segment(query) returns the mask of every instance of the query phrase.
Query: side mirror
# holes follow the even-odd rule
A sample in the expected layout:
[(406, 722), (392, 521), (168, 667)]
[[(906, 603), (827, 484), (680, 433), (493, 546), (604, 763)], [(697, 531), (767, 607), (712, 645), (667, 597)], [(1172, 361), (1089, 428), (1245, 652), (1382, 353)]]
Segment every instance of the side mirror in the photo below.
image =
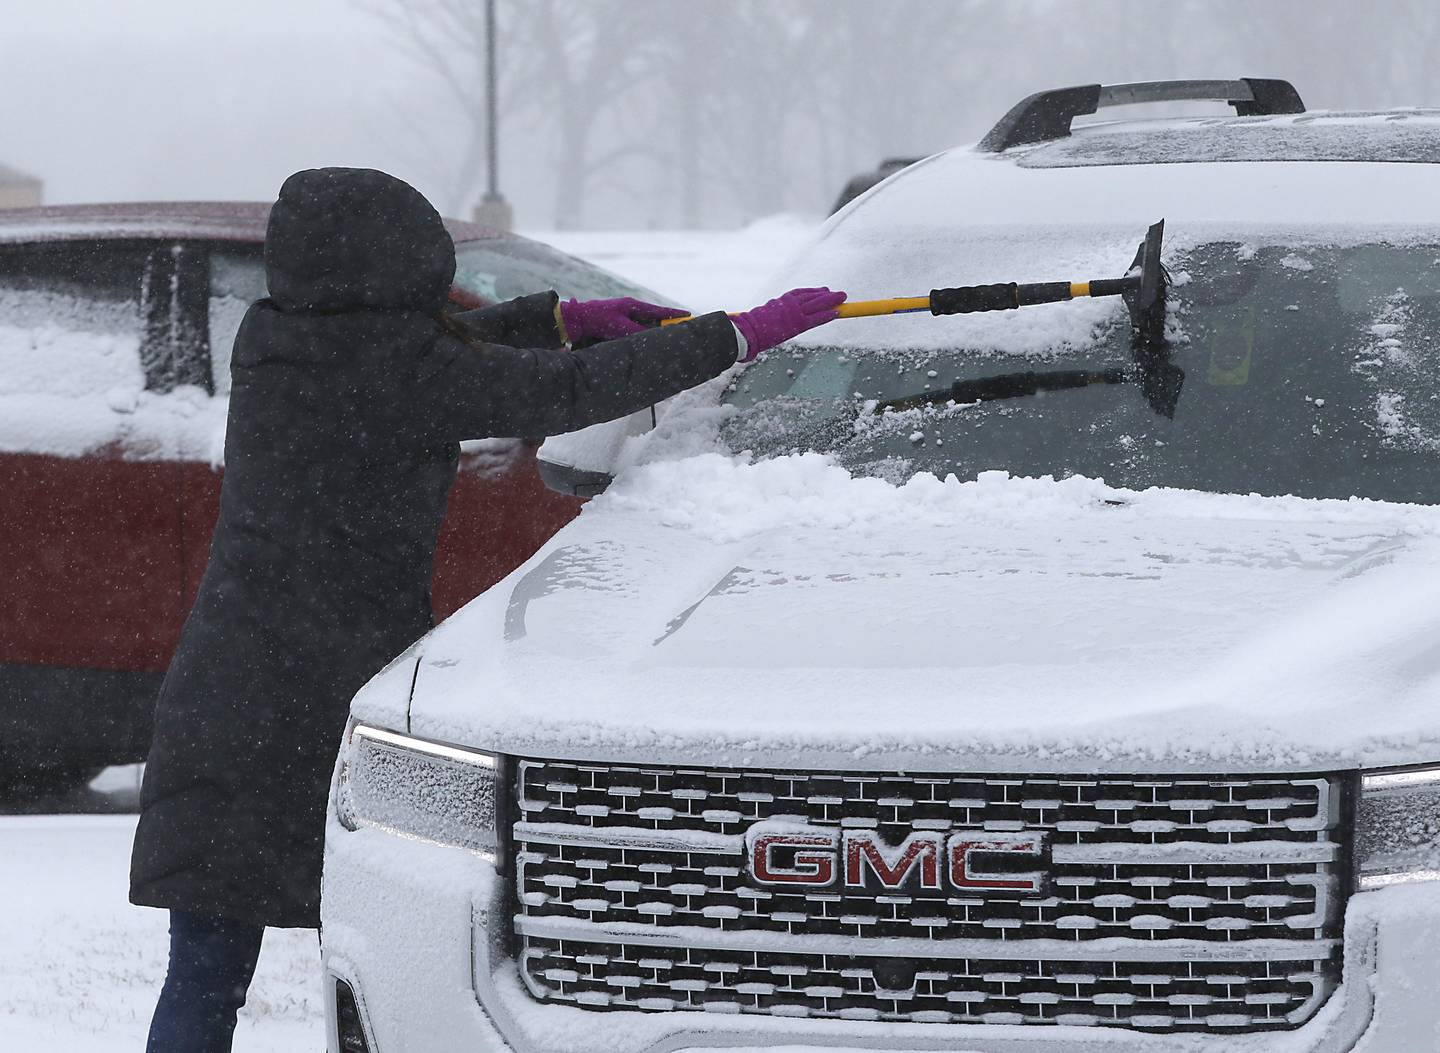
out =
[(618, 470), (626, 441), (651, 431), (655, 425), (660, 407), (652, 406), (626, 417), (601, 423), (573, 432), (547, 438), (537, 452), (537, 466), (541, 480), (549, 489), (570, 496), (589, 498), (604, 492)]
[(542, 482), (548, 489), (565, 495), (588, 499), (604, 492), (613, 480), (613, 476), (604, 472), (590, 471), (537, 458), (537, 469)]

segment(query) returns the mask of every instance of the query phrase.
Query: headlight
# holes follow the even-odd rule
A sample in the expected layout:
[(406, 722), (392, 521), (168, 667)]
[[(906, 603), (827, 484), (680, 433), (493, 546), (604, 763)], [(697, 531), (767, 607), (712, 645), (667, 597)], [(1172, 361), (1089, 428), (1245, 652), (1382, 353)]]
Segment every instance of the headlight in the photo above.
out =
[(1373, 889), (1400, 883), (1440, 880), (1440, 766), (1414, 770), (1364, 773), (1361, 780), (1361, 792), (1357, 810), (1355, 848), (1361, 889)]
[(493, 862), (498, 855), (498, 798), (502, 773), (497, 755), (409, 736), (357, 723), (350, 731), (342, 757), (336, 799), (338, 817), (347, 830), (369, 825), (407, 836), (473, 850)]

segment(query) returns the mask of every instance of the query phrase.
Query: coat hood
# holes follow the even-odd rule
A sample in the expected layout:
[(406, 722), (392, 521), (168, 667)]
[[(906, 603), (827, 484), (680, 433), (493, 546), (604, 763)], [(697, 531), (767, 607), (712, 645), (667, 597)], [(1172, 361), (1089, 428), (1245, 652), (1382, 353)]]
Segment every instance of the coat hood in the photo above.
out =
[(287, 179), (270, 214), (265, 243), (265, 260), (270, 299), (285, 311), (338, 312), (363, 309), (432, 311), (441, 307), (455, 274), (454, 242), (433, 206), (409, 183), (372, 169), (326, 168), (300, 171)]

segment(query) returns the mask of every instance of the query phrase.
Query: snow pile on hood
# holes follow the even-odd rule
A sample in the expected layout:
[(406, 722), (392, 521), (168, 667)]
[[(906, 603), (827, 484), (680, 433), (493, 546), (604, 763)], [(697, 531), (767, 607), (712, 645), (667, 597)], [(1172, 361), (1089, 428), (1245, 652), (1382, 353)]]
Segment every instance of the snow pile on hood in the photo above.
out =
[(691, 530), (711, 540), (728, 542), (773, 530), (809, 528), (850, 531), (883, 529), (887, 524), (904, 523), (915, 528), (952, 524), (982, 508), (991, 513), (1022, 503), (1041, 501), (1053, 512), (1072, 513), (1109, 492), (1102, 482), (1076, 478), (1057, 483), (1016, 480), (1030, 490), (1006, 486), (1007, 472), (985, 472), (974, 482), (943, 481), (923, 472), (898, 487), (878, 478), (856, 478), (826, 455), (807, 453), (747, 464), (741, 459), (710, 453), (686, 459), (657, 461), (624, 474), (595, 502), (597, 515), (612, 510), (644, 515), (665, 526)]
[(879, 530), (903, 524), (908, 529), (951, 527), (974, 519), (1067, 518), (1092, 515), (1098, 506), (1126, 507), (1139, 516), (1183, 515), (1192, 518), (1397, 525), (1419, 534), (1440, 533), (1440, 510), (1425, 506), (1403, 506), (1361, 499), (1336, 500), (1215, 494), (1164, 488), (1136, 491), (1110, 487), (1101, 480), (1076, 476), (1061, 480), (1016, 478), (1003, 471), (984, 471), (972, 482), (920, 472), (899, 486), (877, 478), (854, 477), (827, 455), (807, 453), (748, 463), (746, 458), (706, 452), (690, 458), (656, 460), (625, 473), (592, 505), (594, 515), (617, 511), (644, 515), (665, 526), (687, 529), (717, 541), (728, 541), (773, 530), (811, 528), (831, 530)]

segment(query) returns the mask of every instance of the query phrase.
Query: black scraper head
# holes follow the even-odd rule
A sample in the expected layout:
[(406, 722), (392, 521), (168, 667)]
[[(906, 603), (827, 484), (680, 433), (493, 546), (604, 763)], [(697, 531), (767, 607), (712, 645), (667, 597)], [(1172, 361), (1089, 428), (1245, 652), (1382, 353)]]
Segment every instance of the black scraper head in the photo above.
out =
[(1163, 219), (1149, 226), (1145, 239), (1139, 246), (1131, 267), (1132, 276), (1138, 269), (1139, 282), (1123, 294), (1131, 320), (1143, 346), (1157, 347), (1163, 342), (1166, 298), (1168, 287), (1168, 277), (1161, 262), (1164, 225)]
[(1131, 268), (1131, 278), (1138, 268), (1138, 281), (1123, 293), (1134, 332), (1133, 354), (1141, 373), (1143, 392), (1154, 413), (1173, 419), (1185, 377), (1184, 371), (1168, 360), (1169, 350), (1165, 341), (1165, 315), (1169, 276), (1161, 263), (1164, 223), (1163, 219), (1149, 227), (1144, 241), (1139, 246)]

